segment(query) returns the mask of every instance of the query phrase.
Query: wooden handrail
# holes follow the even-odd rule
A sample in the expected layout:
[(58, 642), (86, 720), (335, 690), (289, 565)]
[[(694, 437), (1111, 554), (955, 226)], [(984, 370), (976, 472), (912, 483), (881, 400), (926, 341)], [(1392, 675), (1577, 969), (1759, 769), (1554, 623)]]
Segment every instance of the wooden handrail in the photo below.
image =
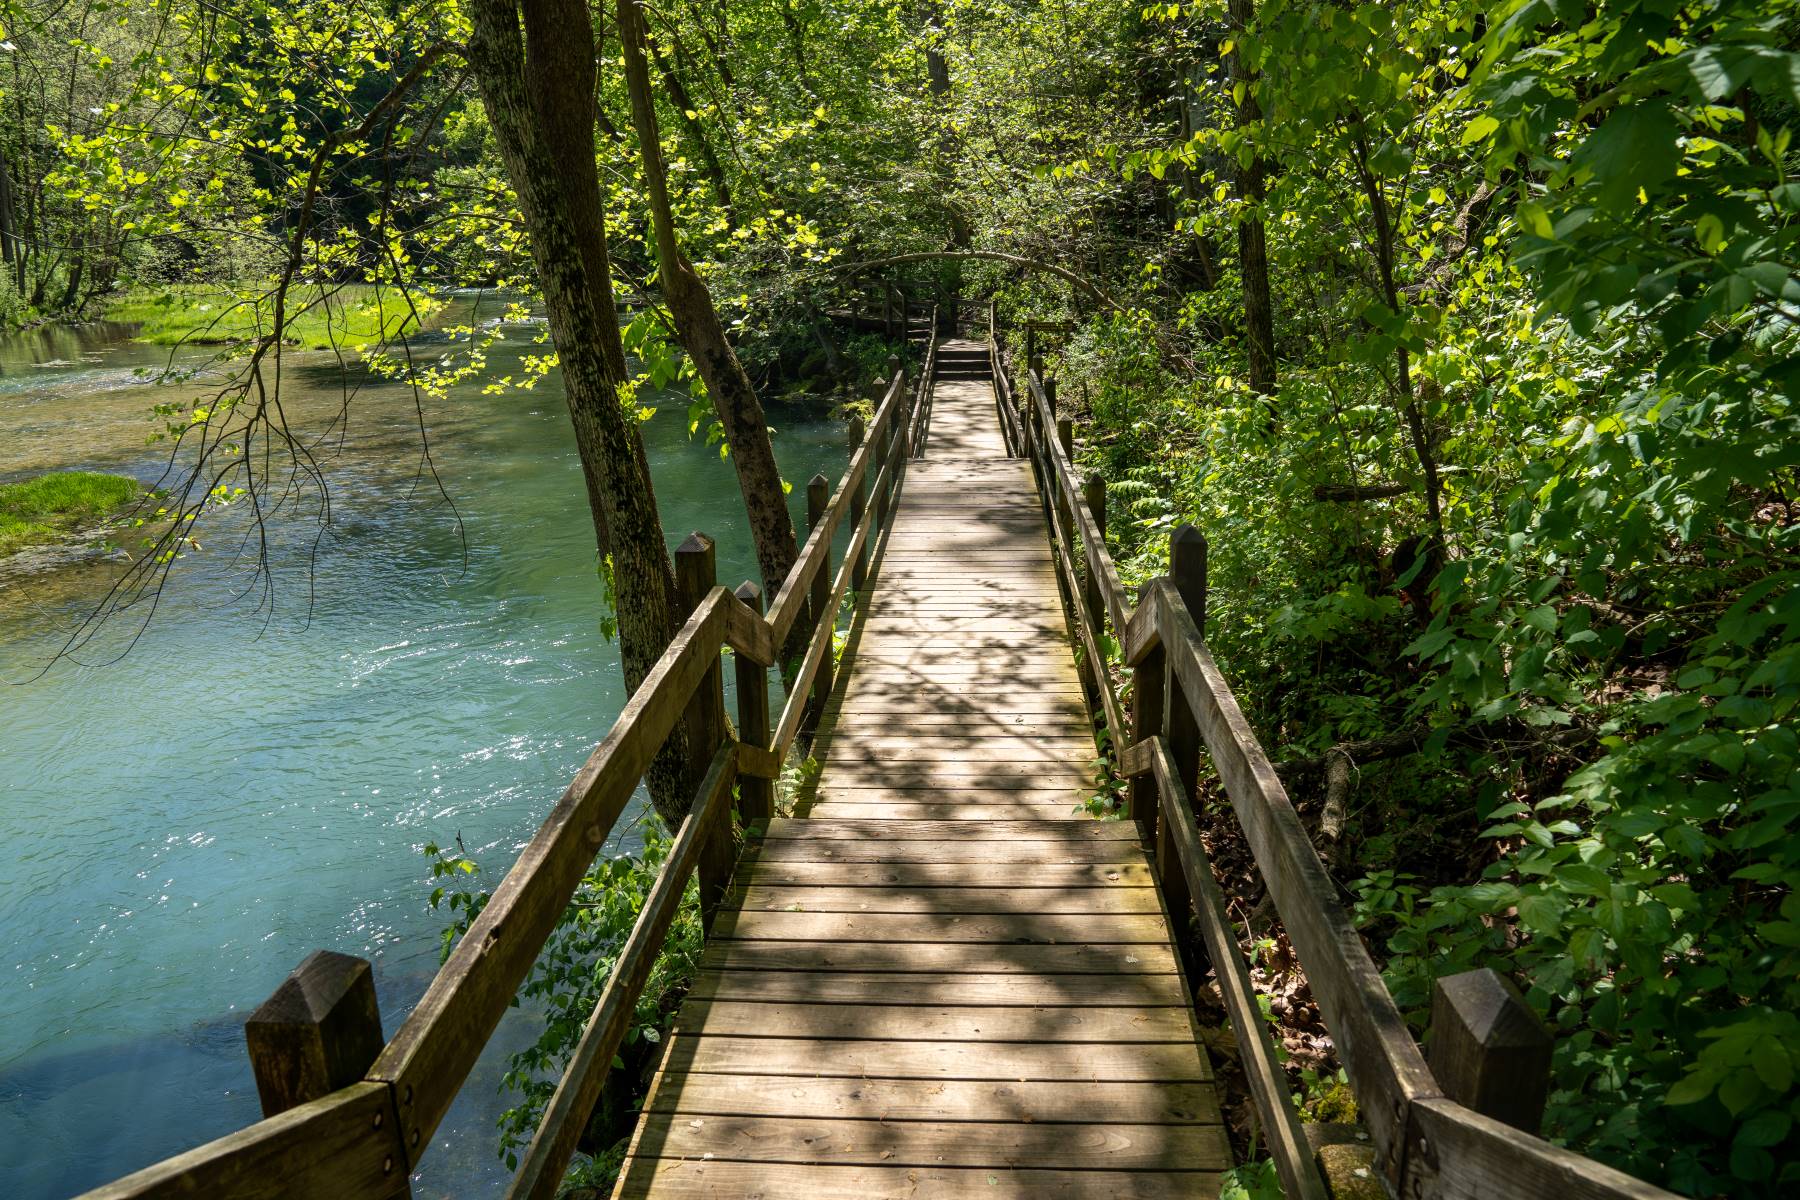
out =
[[(771, 605), (766, 622), (771, 638), (771, 655), (765, 666), (774, 663), (774, 649), (781, 646), (805, 607), (816, 574), (827, 557), (838, 525), (849, 510), (851, 496), (867, 474), (870, 461), (899, 408), (903, 406), (906, 393), (904, 372), (896, 372), (859, 448), (856, 452), (831, 499), (826, 517), (810, 534), (796, 562)], [(915, 395), (922, 394), (926, 384), (922, 382), (914, 389)]]
[(1169, 823), (1177, 852), (1231, 1024), (1237, 1035), (1239, 1055), (1258, 1115), (1261, 1132), (1289, 1200), (1326, 1200), (1326, 1189), (1320, 1179), (1255, 995), (1254, 987), (1229, 920), (1224, 898), (1200, 839), (1191, 799), (1162, 736), (1155, 736), (1130, 748), (1126, 774), (1154, 773), (1159, 788), (1161, 817)]
[(681, 901), (688, 879), (699, 861), (703, 843), (717, 822), (728, 816), (731, 788), (736, 775), (736, 742), (728, 741), (715, 755), (693, 809), (688, 814), (618, 956), (601, 995), (508, 1190), (508, 1197), (553, 1200), (580, 1136), (599, 1098), (601, 1088)]
[[(1017, 422), (1020, 452), (1033, 461), (1083, 648), (1092, 657), (1107, 619), (1136, 679), (1137, 703), (1161, 725), (1133, 744), (1119, 735), (1124, 719), (1102, 682), (1100, 694), (1124, 776), (1154, 778), (1158, 803), (1156, 838), (1173, 849), (1173, 862), (1158, 858), (1158, 872), (1183, 875), (1180, 892), (1195, 908), (1240, 1044), (1267, 1142), (1289, 1196), (1316, 1196), (1310, 1153), (1296, 1131), (1283, 1078), (1261, 1047), (1262, 1023), (1238, 946), (1195, 826), (1191, 799), (1165, 735), (1177, 706), (1192, 717), (1338, 1049), (1388, 1188), (1402, 1198), (1530, 1200), (1549, 1195), (1584, 1200), (1673, 1200), (1672, 1194), (1468, 1108), (1447, 1096), (1424, 1059), (1323, 867), (1282, 784), (1204, 642), (1203, 633), (1174, 581), (1165, 575), (1146, 585), (1135, 607), (1127, 596), (1100, 529), (1082, 499), (1068, 455), (1055, 434), (1056, 416), (1038, 372), (1028, 371), (1023, 398), (1007, 377), (993, 324), (989, 325), (996, 387), (1005, 423)], [(1086, 567), (1106, 612), (1094, 612), (1073, 576), (1073, 535), (1079, 535)]]
[[(830, 570), (831, 542), (888, 431), (910, 431), (907, 378), (897, 369), (869, 429), (766, 618), (723, 587), (713, 586), (682, 626), (433, 979), (424, 996), (366, 1071), (366, 1078), (87, 1193), (110, 1200), (156, 1196), (317, 1197), (321, 1200), (406, 1195), (408, 1178), (599, 849), (605, 844), (655, 754), (679, 722), (703, 680), (717, 688), (719, 655), (726, 647), (761, 670), (773, 666), (821, 571)], [(565, 1079), (530, 1150), (530, 1195), (546, 1195), (544, 1181), (560, 1179), (584, 1096), (597, 1089), (688, 876), (727, 829), (731, 784), (740, 771), (774, 778), (796, 733), (785, 716), (767, 747), (726, 741), (712, 765), (581, 1041), (575, 1075)], [(882, 464), (832, 589), (831, 611), (818, 614), (806, 655), (814, 673), (832, 642), (835, 605), (841, 601), (855, 556), (889, 508), (888, 490), (900, 487), (908, 437), (895, 436), (891, 461)]]

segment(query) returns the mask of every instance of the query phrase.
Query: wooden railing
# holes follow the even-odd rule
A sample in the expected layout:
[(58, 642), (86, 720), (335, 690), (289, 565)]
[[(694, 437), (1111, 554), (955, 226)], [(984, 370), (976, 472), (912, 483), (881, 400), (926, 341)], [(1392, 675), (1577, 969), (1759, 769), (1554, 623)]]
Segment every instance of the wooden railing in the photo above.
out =
[[(744, 825), (772, 815), (773, 787), (792, 744), (831, 691), (835, 620), (847, 588), (864, 586), (871, 540), (887, 526), (894, 497), (921, 433), (924, 387), (909, 389), (898, 360), (890, 360), (891, 381), (867, 429), (852, 423), (853, 456), (833, 494), (821, 475), (809, 485), (809, 535), (765, 617), (757, 585), (715, 586), (713, 544), (697, 533), (676, 552), (677, 590), (690, 616), (454, 949), (394, 1038), (383, 1044), (368, 963), (326, 951), (309, 956), (245, 1027), (265, 1120), (89, 1192), (88, 1197), (317, 1197), (323, 1200), (401, 1196), (444, 1116), (662, 744), (685, 721), (693, 802), (512, 1183), (508, 1196), (552, 1198), (594, 1104), (691, 876), (698, 875), (703, 924), (708, 925), (736, 864), (733, 789)], [(792, 630), (803, 620), (812, 624), (806, 652), (771, 732), (767, 674)], [(735, 738), (725, 722), (722, 651), (729, 646), (734, 662), (738, 712)], [(833, 539), (847, 519), (852, 527), (841, 563), (832, 571)], [(935, 309), (925, 330), (928, 365), (935, 345)]]
[[(1535, 1136), (1542, 1113), (1550, 1056), (1550, 1036), (1511, 984), (1489, 970), (1440, 979), (1432, 1013), (1430, 1064), (1415, 1042), (1300, 822), (1292, 802), (1205, 644), (1206, 541), (1187, 525), (1170, 535), (1170, 574), (1148, 582), (1132, 604), (1106, 547), (1105, 487), (1099, 477), (1076, 481), (1072, 422), (1058, 413), (1055, 383), (1031, 363), (1022, 394), (1005, 368), (998, 329), (990, 313), (990, 344), (1000, 416), (1012, 452), (1032, 462), (1058, 561), (1059, 582), (1077, 635), (1092, 710), (1105, 724), (1116, 770), (1130, 780), (1129, 816), (1153, 846), (1159, 882), (1170, 914), (1193, 914), (1238, 1044), (1263, 1139), (1289, 1198), (1310, 1200), (1326, 1194), (1258, 1004), (1235, 931), (1198, 832), (1194, 806), (1201, 751), (1209, 757), (1325, 1020), (1358, 1102), (1379, 1173), (1394, 1196), (1498, 1200), (1672, 1200), (1671, 1194)], [(1134, 676), (1127, 714), (1102, 649), (1109, 628)]]

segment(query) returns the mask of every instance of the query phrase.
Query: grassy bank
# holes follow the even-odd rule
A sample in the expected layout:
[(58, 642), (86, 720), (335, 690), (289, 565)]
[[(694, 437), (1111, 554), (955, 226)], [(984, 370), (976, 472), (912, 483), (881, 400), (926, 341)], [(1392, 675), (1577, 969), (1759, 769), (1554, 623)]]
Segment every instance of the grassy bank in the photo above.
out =
[[(273, 322), (271, 286), (245, 284), (229, 287), (214, 285), (174, 285), (133, 290), (108, 307), (104, 315), (107, 320), (139, 324), (137, 339), (154, 344), (226, 344), (252, 340), (264, 334)], [(381, 341), (415, 329), (413, 305), (427, 320), (442, 304), (416, 292), (409, 302), (397, 289), (364, 285), (332, 285), (296, 284), (289, 292), (284, 342), (305, 349), (353, 348)]]
[(0, 485), (0, 557), (28, 547), (55, 542), (120, 510), (140, 493), (140, 483), (128, 477), (94, 472), (55, 472), (14, 484)]

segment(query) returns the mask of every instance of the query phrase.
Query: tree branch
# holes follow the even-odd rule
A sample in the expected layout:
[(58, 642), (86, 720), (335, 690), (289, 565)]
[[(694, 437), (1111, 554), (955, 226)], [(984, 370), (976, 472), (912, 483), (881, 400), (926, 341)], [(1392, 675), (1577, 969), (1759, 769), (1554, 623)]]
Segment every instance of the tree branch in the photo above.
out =
[(878, 259), (830, 266), (826, 269), (835, 273), (859, 273), (892, 266), (931, 261), (980, 260), (1000, 262), (1025, 269), (1050, 273), (1076, 286), (1097, 302), (1117, 312), (1124, 313), (1127, 309), (1090, 279), (1053, 263), (997, 251), (975, 250), (952, 250), (905, 254)]

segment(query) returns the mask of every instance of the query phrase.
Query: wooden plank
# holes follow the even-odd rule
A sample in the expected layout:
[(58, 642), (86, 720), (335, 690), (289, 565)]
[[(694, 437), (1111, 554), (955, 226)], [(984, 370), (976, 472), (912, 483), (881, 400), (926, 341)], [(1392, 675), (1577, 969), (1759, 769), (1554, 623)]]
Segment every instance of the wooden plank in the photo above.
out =
[(903, 787), (941, 786), (954, 788), (975, 787), (992, 789), (1023, 788), (1033, 789), (1079, 787), (1092, 782), (1091, 770), (1073, 763), (1066, 765), (1038, 762), (924, 762), (891, 764), (888, 768), (866, 762), (836, 761), (827, 764), (820, 779), (838, 783), (865, 782)]
[(1084, 821), (992, 821), (978, 829), (929, 821), (893, 821), (798, 819), (777, 817), (768, 822), (763, 836), (766, 840), (789, 839), (826, 839), (864, 841), (895, 840), (940, 840), (960, 838), (1092, 842), (1137, 842), (1136, 831), (1120, 822)]
[(1145, 860), (1124, 864), (1056, 864), (997, 862), (974, 864), (878, 864), (830, 862), (786, 862), (765, 860), (752, 852), (740, 865), (739, 878), (750, 884), (805, 886), (977, 886), (1038, 889), (1095, 886), (1152, 887), (1152, 875)]
[(1138, 1042), (1192, 1044), (1196, 1035), (1186, 1007), (1122, 1007), (1091, 1008), (1056, 1006), (1014, 1007), (776, 1003), (688, 1000), (672, 1022), (673, 1032), (693, 1035), (787, 1037), (834, 1040), (857, 1038), (903, 1041), (1044, 1042), (1060, 1046), (1080, 1042), (1120, 1045)]
[(879, 784), (819, 784), (815, 787), (814, 798), (821, 802), (865, 803), (917, 803), (930, 802), (977, 806), (996, 804), (1055, 805), (1062, 808), (1085, 800), (1093, 789), (1086, 784), (1064, 787), (990, 787), (983, 785), (907, 786)]
[(998, 804), (994, 805), (935, 803), (857, 803), (830, 799), (808, 803), (803, 814), (812, 818), (836, 818), (983, 822), (993, 820), (1035, 819), (1040, 820), (1085, 818), (1086, 814), (1078, 811), (1080, 799), (1072, 798), (1059, 804), (1027, 805)]
[(1126, 1045), (1099, 1043), (985, 1042), (975, 1054), (968, 1042), (939, 1042), (862, 1038), (840, 1041), (780, 1037), (672, 1036), (663, 1071), (816, 1078), (879, 1078), (1091, 1082), (1209, 1082), (1213, 1075), (1194, 1042), (1143, 1043)]
[(707, 968), (743, 970), (874, 971), (902, 974), (943, 972), (992, 973), (1113, 974), (1141, 973), (1168, 974), (1177, 970), (1171, 947), (1157, 944), (1098, 944), (1090, 942), (1070, 945), (967, 943), (786, 942), (751, 940), (709, 943), (701, 958)]
[(827, 942), (831, 941), (920, 942), (936, 943), (979, 942), (1014, 944), (1159, 944), (1168, 942), (1167, 928), (1160, 914), (1121, 914), (1098, 921), (1067, 913), (880, 913), (740, 910), (722, 914), (715, 928), (717, 938)]
[(1073, 739), (1092, 735), (1092, 726), (1085, 714), (1078, 714), (1068, 707), (1035, 713), (1015, 712), (947, 712), (897, 713), (839, 706), (828, 712), (822, 727), (846, 731), (866, 728), (883, 729), (912, 736), (976, 737), (994, 735), (1058, 736)]
[(653, 1113), (647, 1117), (636, 1155), (775, 1163), (836, 1163), (908, 1167), (1028, 1165), (1037, 1170), (1221, 1170), (1231, 1165), (1222, 1127), (1191, 1125), (1050, 1124), (968, 1121), (953, 1123), (717, 1115), (693, 1121), (677, 1114)]
[(1059, 1082), (884, 1079), (801, 1079), (779, 1076), (741, 1076), (701, 1073), (663, 1076), (646, 1110), (665, 1113), (830, 1117), (896, 1121), (956, 1121), (992, 1119), (1000, 1113), (1022, 1123), (1218, 1124), (1221, 1118), (1214, 1090), (1205, 1084), (1091, 1082), (1075, 1088)]
[(1082, 913), (1103, 914), (1160, 912), (1155, 897), (1148, 888), (1091, 887), (1026, 889), (969, 887), (864, 887), (739, 885), (732, 890), (729, 907), (749, 911), (865, 912), (882, 913)]
[(689, 995), (692, 999), (708, 1001), (906, 1006), (1059, 1007), (1185, 1007), (1187, 1000), (1179, 975), (1142, 973), (1125, 975), (1076, 974), (1050, 975), (934, 973), (772, 972), (715, 969), (697, 976)]
[(1050, 1171), (1004, 1167), (956, 1168), (778, 1164), (680, 1160), (630, 1159), (625, 1163), (617, 1197), (626, 1200), (652, 1195), (678, 1200), (740, 1200), (745, 1197), (805, 1197), (809, 1200), (917, 1200), (921, 1197), (946, 1200), (980, 1197), (984, 1200), (1091, 1200), (1095, 1197), (1133, 1196), (1137, 1200), (1183, 1200), (1219, 1194), (1223, 1176), (1205, 1172)]
[(1055, 741), (1014, 736), (981, 739), (890, 737), (883, 737), (844, 730), (816, 740), (813, 754), (837, 768), (865, 762), (889, 764), (902, 772), (908, 764), (927, 764), (934, 768), (943, 763), (948, 755), (983, 760), (1004, 757), (1013, 767), (1033, 767), (1056, 774), (1094, 759), (1097, 753), (1092, 737)]
[[(874, 845), (814, 839), (805, 841), (779, 840), (765, 843), (758, 852), (759, 862), (980, 863), (991, 861), (996, 855), (995, 847), (981, 842), (955, 841), (886, 842)], [(1010, 862), (1025, 864), (1049, 864), (1053, 863), (1122, 865), (1144, 861), (1141, 851), (1133, 843), (1074, 843), (1042, 841), (1013, 841), (1006, 844), (1006, 856)]]

